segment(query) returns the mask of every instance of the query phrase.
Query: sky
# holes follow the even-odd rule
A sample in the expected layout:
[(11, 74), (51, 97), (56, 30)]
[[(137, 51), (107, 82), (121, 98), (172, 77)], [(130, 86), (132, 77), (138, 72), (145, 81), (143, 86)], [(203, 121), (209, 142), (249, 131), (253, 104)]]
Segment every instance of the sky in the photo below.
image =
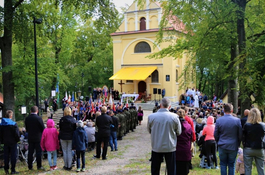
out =
[[(121, 8), (119, 7), (125, 7), (127, 3), (129, 6), (135, 1), (133, 0), (111, 0), (115, 5), (118, 11), (121, 12)], [(3, 0), (0, 0), (1, 1)]]
[[(125, 7), (127, 3), (129, 6), (133, 3), (134, 0), (111, 0), (116, 6), (116, 7), (121, 13), (121, 8), (119, 7)], [(4, 0), (0, 0), (0, 6), (3, 6), (4, 2)]]

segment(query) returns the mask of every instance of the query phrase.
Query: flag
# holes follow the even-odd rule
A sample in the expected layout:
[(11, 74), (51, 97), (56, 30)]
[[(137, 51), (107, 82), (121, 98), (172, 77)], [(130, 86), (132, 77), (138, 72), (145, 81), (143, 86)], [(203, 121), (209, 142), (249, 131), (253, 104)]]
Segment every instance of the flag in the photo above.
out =
[(89, 103), (91, 107), (92, 101), (92, 97), (90, 96)]
[(99, 105), (101, 105), (101, 98), (99, 98)]
[(75, 100), (77, 100), (76, 91), (75, 93)]
[(91, 106), (91, 110), (94, 111), (94, 102), (92, 102)]
[(114, 103), (113, 104), (113, 111), (116, 111), (116, 107)]
[(68, 99), (67, 90), (65, 93), (65, 98), (64, 98), (66, 102)]
[(105, 93), (104, 94), (106, 99), (107, 97), (107, 90), (105, 88)]
[(74, 96), (74, 92), (72, 92), (72, 103), (75, 99)]
[(128, 105), (128, 98), (127, 96), (126, 104), (126, 108), (130, 107)]
[(111, 93), (109, 99), (109, 103), (111, 106), (113, 102), (112, 99), (112, 94)]

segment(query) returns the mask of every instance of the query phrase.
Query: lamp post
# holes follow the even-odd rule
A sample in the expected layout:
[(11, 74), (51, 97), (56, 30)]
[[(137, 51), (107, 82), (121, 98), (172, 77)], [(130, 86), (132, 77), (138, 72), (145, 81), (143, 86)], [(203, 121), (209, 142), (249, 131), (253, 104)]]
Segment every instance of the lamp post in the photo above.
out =
[(79, 100), (81, 95), (81, 90), (79, 89), (78, 93), (77, 91), (78, 96)]
[(39, 24), (43, 23), (42, 22), (42, 21), (41, 17), (40, 19), (36, 19), (35, 16), (33, 21), (34, 25), (34, 44), (35, 60), (35, 80), (36, 96), (36, 106), (39, 107), (39, 103), (38, 99), (39, 101), (38, 86), (38, 79), (37, 64), (37, 54), (36, 39), (36, 23)]
[(24, 121), (25, 120), (26, 112), (27, 111), (26, 106), (21, 106), (21, 113), (23, 116)]
[(51, 92), (51, 96), (54, 97), (56, 96), (56, 90), (52, 90)]

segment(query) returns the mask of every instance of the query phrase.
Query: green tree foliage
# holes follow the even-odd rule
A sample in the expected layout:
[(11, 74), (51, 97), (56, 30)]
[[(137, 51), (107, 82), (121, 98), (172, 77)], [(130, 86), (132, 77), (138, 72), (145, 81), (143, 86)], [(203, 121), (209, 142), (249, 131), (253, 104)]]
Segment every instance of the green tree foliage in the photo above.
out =
[[(254, 94), (256, 102), (260, 104), (264, 103), (264, 84), (263, 64), (260, 63), (264, 60), (264, 19), (264, 4), (258, 0), (226, 0), (222, 1), (216, 0), (209, 1), (193, 0), (170, 0), (166, 1), (159, 1), (163, 9), (163, 17), (160, 26), (161, 26), (157, 41), (159, 43), (165, 41), (163, 37), (165, 32), (169, 35), (180, 35), (184, 38), (176, 40), (169, 48), (164, 49), (159, 52), (152, 55), (151, 58), (162, 58), (166, 56), (173, 56), (177, 59), (181, 59), (183, 52), (189, 55), (193, 62), (186, 65), (197, 69), (197, 81), (198, 87), (202, 88), (204, 92), (217, 93), (218, 97), (227, 87), (235, 93), (240, 91), (240, 98), (243, 103), (242, 108), (249, 108), (250, 95)], [(185, 29), (176, 31), (175, 32), (164, 30), (170, 18), (177, 26), (181, 21), (185, 25)], [(235, 83), (238, 78), (239, 86)], [(172, 15), (178, 18), (171, 18)], [(212, 90), (206, 89), (211, 87)]]
[[(112, 72), (112, 42), (109, 34), (116, 30), (120, 22), (118, 13), (113, 3), (106, 0), (84, 0), (80, 1), (66, 0), (55, 0), (43, 1), (33, 0), (27, 1), (21, 0), (13, 1), (5, 0), (4, 8), (0, 8), (0, 44), (2, 63), (3, 90), (5, 107), (14, 110), (19, 105), (25, 104), (29, 107), (35, 104), (35, 78), (34, 55), (33, 28), (33, 17), (42, 18), (43, 22), (40, 24), (36, 24), (38, 65), (39, 89), (39, 94), (41, 101), (50, 96), (51, 92), (55, 87), (59, 76), (60, 94), (61, 99), (64, 95), (65, 91), (74, 90), (76, 85), (81, 88), (87, 91), (87, 86), (92, 86), (112, 85), (108, 79)], [(83, 73), (83, 78), (80, 73)]]

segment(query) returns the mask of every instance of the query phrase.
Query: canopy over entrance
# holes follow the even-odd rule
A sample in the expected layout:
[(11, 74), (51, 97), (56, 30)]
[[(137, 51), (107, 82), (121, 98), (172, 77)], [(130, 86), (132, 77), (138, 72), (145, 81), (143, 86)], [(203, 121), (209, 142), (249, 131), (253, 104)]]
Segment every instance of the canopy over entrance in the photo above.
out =
[(158, 68), (154, 66), (152, 67), (125, 67), (121, 69), (115, 74), (113, 76), (108, 79), (110, 80), (144, 80), (150, 75)]

